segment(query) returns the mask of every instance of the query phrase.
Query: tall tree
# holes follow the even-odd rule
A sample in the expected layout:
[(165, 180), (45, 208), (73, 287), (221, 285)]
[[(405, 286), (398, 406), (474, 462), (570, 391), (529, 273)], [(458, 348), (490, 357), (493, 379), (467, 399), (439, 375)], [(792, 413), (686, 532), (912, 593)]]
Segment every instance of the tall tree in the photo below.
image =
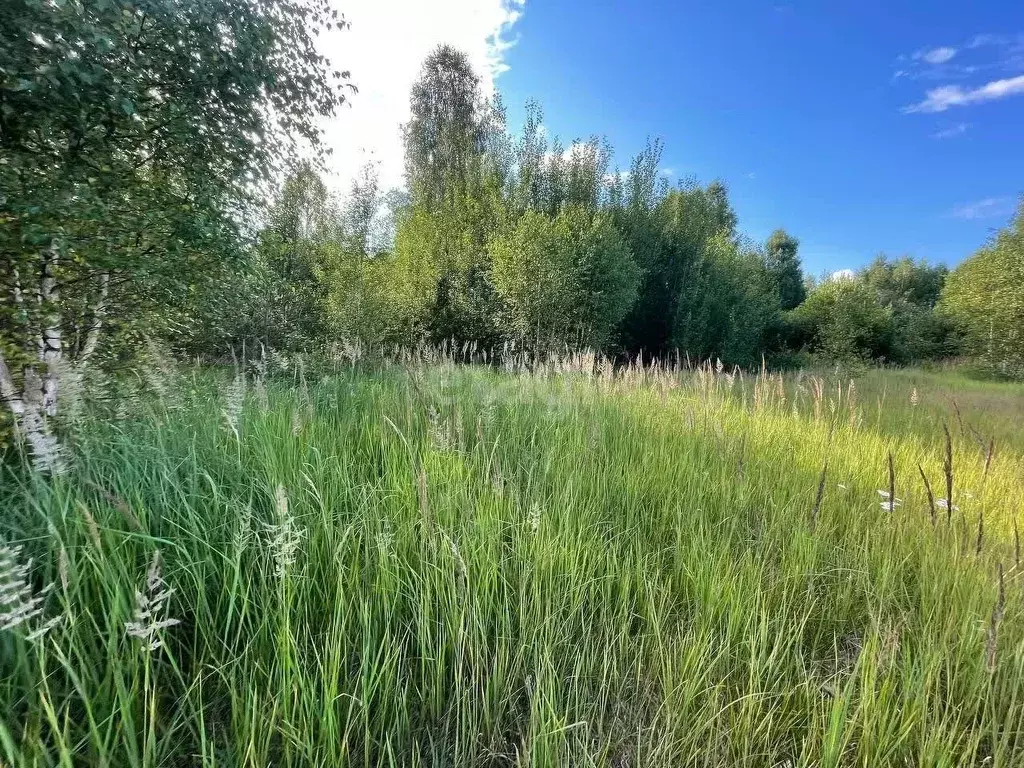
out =
[[(490, 277), (490, 264), (486, 251), (486, 242), (503, 217), (504, 179), (494, 170), (503, 163), (490, 162), (484, 153), (502, 119), (480, 94), (479, 80), (464, 53), (444, 44), (429, 55), (411, 92), (411, 118), (405, 129), (406, 167), (411, 203), (396, 232), (394, 262), (395, 296), (400, 296), (407, 332), (424, 333), (434, 341), (452, 339), (492, 344), (496, 339), (496, 299)], [(419, 295), (425, 288), (431, 295)]]
[(431, 208), (438, 206), (447, 196), (465, 188), (471, 177), (477, 170), (487, 135), (484, 101), (480, 89), (480, 82), (465, 54), (452, 46), (442, 45), (432, 52), (424, 62), (418, 79), (413, 85), (410, 98), (411, 119), (405, 127), (406, 175), (410, 190), (417, 199)]
[(493, 276), (497, 291), (504, 304), (504, 320), (511, 336), (536, 348), (543, 349), (565, 345), (603, 348), (618, 324), (635, 301), (639, 273), (628, 247), (607, 213), (592, 211), (581, 205), (568, 205), (555, 218), (534, 210), (528, 211), (504, 232), (493, 238), (489, 248), (494, 263)]
[(62, 1), (12, 0), (0, 4), (0, 179), (0, 250), (6, 268), (0, 272), (4, 297), (0, 307), (0, 394), (42, 466), (56, 446), (48, 422), (58, 411), (59, 373), (73, 351), (81, 364), (90, 358), (114, 315), (128, 317), (191, 294), (207, 272), (235, 252), (240, 226), (251, 204), (295, 152), (294, 139), (319, 147), (319, 118), (332, 113), (345, 95), (316, 46), (317, 29), (338, 20), (325, 0), (212, 0), (186, 4), (173, 0)]
[(316, 169), (309, 163), (301, 163), (284, 183), (279, 197), (270, 211), (268, 224), (260, 233), (255, 254), (266, 271), (266, 281), (262, 296), (263, 319), (260, 325), (259, 339), (269, 346), (293, 349), (321, 339), (325, 332), (326, 275), (339, 248), (340, 213)]
[(892, 309), (882, 305), (876, 293), (864, 281), (854, 278), (840, 278), (823, 281), (791, 315), (796, 337), (811, 351), (832, 360), (849, 361), (878, 358), (889, 348), (892, 329)]
[(781, 228), (772, 233), (767, 242), (765, 252), (766, 263), (778, 286), (781, 310), (792, 310), (803, 302), (806, 297), (803, 272), (798, 254), (799, 241)]
[(956, 323), (965, 338), (965, 352), (982, 360), (992, 371), (1006, 375), (1024, 376), (1024, 238), (1024, 200), (1015, 217), (990, 243), (966, 260), (951, 273), (946, 281), (939, 305), (942, 312)]
[[(654, 194), (655, 177), (649, 171), (647, 184), (639, 185), (631, 180), (624, 194), (619, 220), (642, 271), (643, 277), (638, 300), (624, 324), (623, 335), (626, 346), (631, 351), (661, 356), (677, 348), (700, 356), (717, 345), (707, 343), (703, 311), (707, 306), (707, 281), (713, 275), (710, 266), (723, 253), (722, 243), (736, 241), (736, 216), (729, 204), (726, 187), (718, 181), (704, 187), (690, 180), (665, 194)], [(634, 164), (634, 169), (649, 167), (653, 159), (641, 157)]]
[(896, 260), (880, 254), (870, 265), (859, 272), (857, 277), (873, 290), (882, 306), (892, 308), (893, 328), (890, 337), (890, 347), (883, 351), (886, 358), (901, 365), (947, 356), (954, 351), (952, 329), (949, 319), (934, 310), (949, 270), (943, 265), (933, 266), (922, 260), (916, 261), (906, 255)]

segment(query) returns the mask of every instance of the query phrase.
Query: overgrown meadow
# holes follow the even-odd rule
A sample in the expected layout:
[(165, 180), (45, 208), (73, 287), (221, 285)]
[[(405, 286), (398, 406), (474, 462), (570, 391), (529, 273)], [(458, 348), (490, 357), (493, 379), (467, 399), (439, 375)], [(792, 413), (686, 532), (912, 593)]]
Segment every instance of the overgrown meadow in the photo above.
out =
[(6, 765), (215, 766), (566, 766), (1012, 766), (1024, 764), (1024, 613), (1017, 519), (1024, 516), (1024, 388), (916, 372), (771, 376), (704, 368), (619, 369), (581, 355), (536, 366), (457, 365), (450, 357), (421, 355), (398, 362), (296, 367), (274, 373), (165, 368), (145, 399), (91, 406), (73, 434), (73, 470), (56, 479), (5, 469), (0, 490), (5, 547), (0, 553), (0, 761)]

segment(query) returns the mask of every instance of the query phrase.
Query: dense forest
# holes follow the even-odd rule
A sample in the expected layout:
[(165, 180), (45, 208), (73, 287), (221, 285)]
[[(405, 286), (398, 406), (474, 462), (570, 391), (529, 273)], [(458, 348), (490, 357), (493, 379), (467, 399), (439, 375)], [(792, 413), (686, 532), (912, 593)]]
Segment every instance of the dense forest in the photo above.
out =
[(803, 273), (797, 237), (780, 229), (762, 244), (742, 235), (724, 183), (687, 180), (671, 186), (659, 167), (662, 145), (654, 140), (622, 170), (614, 162), (611, 146), (597, 137), (564, 145), (546, 134), (540, 106), (530, 105), (522, 129), (510, 131), (500, 96), (486, 98), (465, 54), (445, 45), (430, 54), (410, 95), (411, 118), (405, 126), (406, 184), (401, 190), (383, 190), (372, 165), (340, 196), (326, 180), (321, 123), (349, 98), (354, 86), (316, 48), (317, 29), (346, 23), (324, 2), (261, 0), (237, 6), (228, 0), (183, 7), (171, 0), (129, 6), (118, 2), (50, 4), (13, 0), (0, 7), (4, 44), (0, 50), (0, 293), (0, 392), (12, 420), (34, 435), (40, 422), (57, 413), (61, 378), (79, 376), (87, 365), (128, 364), (151, 341), (180, 353), (217, 357), (242, 347), (315, 351), (346, 342), (368, 349), (443, 342), (492, 352), (511, 345), (534, 352), (585, 347), (622, 359), (717, 359), (728, 365), (800, 366), (820, 360), (906, 364), (959, 357), (990, 373), (1019, 377), (1024, 365), (1024, 213), (954, 271), (908, 258), (880, 257), (852, 276), (812, 279)]

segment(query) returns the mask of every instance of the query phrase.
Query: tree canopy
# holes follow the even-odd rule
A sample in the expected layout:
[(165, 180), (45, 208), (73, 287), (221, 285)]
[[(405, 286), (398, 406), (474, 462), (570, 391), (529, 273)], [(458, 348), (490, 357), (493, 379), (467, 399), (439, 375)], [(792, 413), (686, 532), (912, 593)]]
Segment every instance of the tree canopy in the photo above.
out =
[(967, 349), (978, 355), (991, 370), (1005, 375), (1024, 376), (1024, 202), (1022, 202), (1012, 222), (987, 245), (965, 261), (951, 273), (941, 294), (940, 309), (964, 334)]
[(318, 29), (342, 22), (325, 0), (211, 0), (201, 3), (154, 0), (63, 1), (13, 0), (0, 4), (0, 248), (6, 268), (0, 273), (0, 387), (19, 424), (37, 433), (35, 412), (56, 415), (59, 369), (75, 360), (82, 365), (98, 348), (101, 329), (109, 339), (113, 324), (158, 334), (185, 317), (180, 311), (206, 282), (224, 278), (224, 264), (237, 255), (249, 222), (280, 172), (298, 156), (298, 143), (316, 152), (320, 146), (319, 118), (330, 115), (344, 99), (343, 72), (334, 72), (315, 44)]

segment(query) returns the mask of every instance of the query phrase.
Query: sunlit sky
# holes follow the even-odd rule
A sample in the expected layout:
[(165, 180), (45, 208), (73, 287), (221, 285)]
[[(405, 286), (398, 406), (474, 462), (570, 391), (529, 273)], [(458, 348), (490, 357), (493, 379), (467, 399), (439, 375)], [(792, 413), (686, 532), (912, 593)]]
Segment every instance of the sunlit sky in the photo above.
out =
[(670, 177), (726, 181), (744, 233), (761, 240), (781, 225), (801, 239), (805, 267), (812, 274), (859, 267), (881, 252), (956, 264), (1007, 222), (1024, 188), (1024, 3), (984, 0), (758, 2), (751, 0), (684, 2), (636, 0), (334, 0), (352, 26), (329, 37), (326, 47), (338, 68), (348, 69), (360, 91), (329, 126), (336, 186), (342, 190), (358, 167), (369, 160), (377, 162), (384, 184), (401, 184), (402, 160), (400, 125), (408, 117), (408, 91), (427, 52), (443, 41), (469, 52), (486, 88), (501, 90), (515, 130), (529, 98), (541, 102), (547, 131), (566, 142), (595, 134), (609, 137), (622, 168), (650, 137), (665, 142), (663, 165)]

